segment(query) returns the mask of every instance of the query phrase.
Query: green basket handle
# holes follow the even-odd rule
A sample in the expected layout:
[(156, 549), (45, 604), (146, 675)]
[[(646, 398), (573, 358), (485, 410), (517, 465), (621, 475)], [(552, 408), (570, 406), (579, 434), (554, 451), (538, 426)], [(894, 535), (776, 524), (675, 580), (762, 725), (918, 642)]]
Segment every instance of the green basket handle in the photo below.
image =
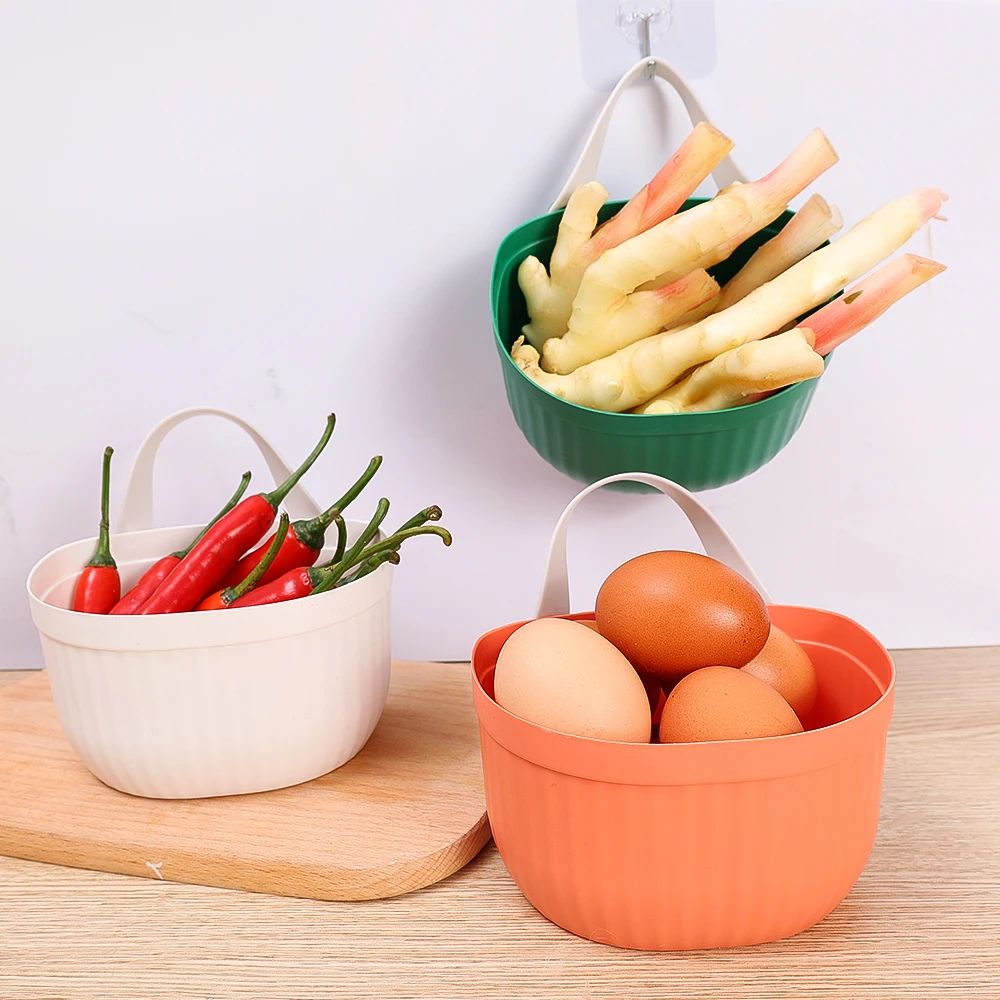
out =
[(733, 569), (754, 586), (768, 605), (772, 603), (768, 594), (732, 539), (714, 515), (690, 492), (678, 484), (657, 475), (646, 473), (625, 473), (607, 477), (583, 489), (567, 506), (557, 522), (550, 544), (544, 579), (536, 615), (538, 618), (570, 614), (570, 605), (566, 545), (568, 522), (580, 502), (593, 492), (610, 483), (624, 481), (641, 483), (652, 487), (671, 499), (679, 506), (696, 532), (707, 554)]
[[(569, 197), (576, 187), (595, 179), (608, 128), (621, 93), (636, 80), (645, 79), (647, 70), (651, 67), (655, 76), (670, 84), (680, 97), (690, 117), (692, 126), (699, 121), (710, 121), (701, 104), (689, 86), (671, 65), (658, 57), (643, 58), (624, 74), (610, 94), (595, 123), (584, 145), (583, 149), (564, 186), (550, 207), (549, 212), (565, 207)], [(730, 157), (726, 156), (711, 174), (721, 190), (734, 182), (747, 183), (747, 178)]]

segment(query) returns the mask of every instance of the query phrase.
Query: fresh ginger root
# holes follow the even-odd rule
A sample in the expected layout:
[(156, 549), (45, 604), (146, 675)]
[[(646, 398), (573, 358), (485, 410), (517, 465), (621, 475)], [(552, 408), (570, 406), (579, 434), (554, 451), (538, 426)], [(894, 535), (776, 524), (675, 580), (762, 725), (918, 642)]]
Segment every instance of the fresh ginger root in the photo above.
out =
[[(682, 322), (693, 322), (716, 309), (720, 291), (718, 283), (703, 269), (696, 269), (675, 282), (652, 291), (636, 292), (628, 296), (621, 308), (609, 316), (602, 330), (602, 342), (606, 355), (634, 342), (637, 331), (652, 333)], [(542, 368), (564, 374), (576, 367), (571, 348), (565, 356), (561, 349), (564, 339), (549, 339), (543, 350)], [(572, 359), (564, 365), (559, 360), (567, 355)]]
[(723, 409), (738, 405), (750, 394), (769, 392), (821, 375), (824, 369), (823, 358), (812, 349), (815, 337), (811, 330), (800, 327), (763, 340), (751, 342), (721, 354), (709, 362), (698, 367), (690, 374), (632, 412), (651, 414), (706, 411)]
[[(816, 251), (733, 305), (682, 330), (668, 331), (650, 336), (597, 361), (582, 366), (565, 375), (547, 373), (541, 370), (537, 351), (519, 338), (512, 348), (512, 358), (530, 378), (555, 395), (588, 408), (621, 413), (651, 400), (691, 369), (745, 343), (764, 338), (835, 294), (895, 251), (929, 219), (937, 214), (946, 195), (935, 189), (921, 189), (881, 207), (829, 246)], [(616, 251), (609, 251), (599, 263)]]
[(819, 194), (813, 194), (778, 234), (759, 248), (736, 275), (724, 287), (718, 309), (724, 309), (740, 300), (756, 288), (770, 280), (817, 249), (843, 227), (843, 219), (838, 209), (829, 205)]
[[(770, 191), (770, 198), (765, 210), (755, 212), (753, 226), (742, 235), (708, 250), (699, 258), (679, 268), (662, 273), (656, 280), (661, 283), (676, 280), (689, 267), (710, 268), (724, 260), (745, 240), (778, 218), (788, 208), (788, 202), (824, 171), (838, 162), (838, 156), (821, 130), (815, 128), (792, 153), (768, 175), (755, 183)], [(735, 193), (741, 185), (737, 183), (719, 193), (723, 195)], [(651, 282), (641, 286), (644, 291)]]
[[(649, 315), (639, 310), (629, 316), (633, 296), (651, 294), (638, 288), (646, 282), (669, 285), (695, 269), (718, 263), (743, 241), (779, 216), (790, 200), (837, 160), (837, 155), (819, 129), (814, 131), (784, 162), (759, 181), (731, 186), (712, 200), (673, 217), (605, 252), (584, 272), (564, 337), (548, 341), (542, 346), (543, 369), (564, 375), (656, 333), (660, 328)], [(626, 313), (624, 320), (616, 321), (620, 313)]]
[[(880, 268), (851, 288), (841, 297), (818, 310), (804, 321), (816, 338), (815, 351), (823, 357), (879, 317), (895, 302), (936, 275), (946, 270), (946, 266), (938, 262), (912, 254), (904, 254)], [(770, 390), (748, 395), (742, 402), (756, 402), (770, 395)]]
[(518, 281), (525, 298), (530, 320), (522, 331), (532, 344), (542, 345), (547, 338), (563, 336), (580, 280), (588, 264), (587, 245), (593, 233), (599, 210), (608, 198), (608, 191), (595, 180), (576, 188), (570, 196), (559, 225), (556, 243), (550, 261), (549, 272), (536, 256), (527, 256), (519, 266)]
[(912, 254), (904, 254), (877, 270), (846, 291), (844, 295), (820, 309), (804, 321), (816, 334), (816, 351), (824, 357), (851, 337), (879, 317), (899, 299), (946, 269), (946, 265)]
[(598, 213), (609, 193), (596, 181), (581, 185), (571, 195), (561, 220), (548, 271), (536, 257), (530, 255), (519, 265), (518, 280), (526, 300), (530, 321), (522, 330), (529, 343), (540, 349), (547, 339), (561, 336), (566, 332), (573, 303), (585, 271), (602, 253), (670, 217), (733, 148), (733, 142), (707, 122), (700, 122), (657, 175), (613, 217), (596, 229)]

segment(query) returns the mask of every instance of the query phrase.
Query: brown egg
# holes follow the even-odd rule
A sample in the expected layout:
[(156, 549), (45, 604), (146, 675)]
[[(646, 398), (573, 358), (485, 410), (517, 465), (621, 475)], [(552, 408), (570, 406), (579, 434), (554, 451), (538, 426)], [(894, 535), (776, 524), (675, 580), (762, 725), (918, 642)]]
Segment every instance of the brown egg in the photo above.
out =
[(801, 723), (789, 705), (773, 687), (742, 670), (723, 666), (709, 666), (690, 673), (678, 682), (667, 699), (660, 720), (659, 739), (660, 743), (672, 743), (746, 739), (784, 735), (803, 731)]
[(596, 622), (600, 632), (624, 653), (637, 670), (675, 678), (709, 665), (744, 666), (764, 647), (769, 631), (769, 616), (762, 598), (747, 580), (721, 562), (696, 553), (670, 550), (647, 553), (628, 561), (613, 572), (602, 585), (596, 601)]
[[(659, 704), (662, 688), (660, 678), (655, 675), (641, 671), (636, 671), (644, 686), (649, 702), (651, 711), (654, 715)], [(581, 619), (578, 622), (599, 633), (598, 627), (595, 620)]]
[(752, 674), (778, 691), (800, 719), (804, 719), (814, 706), (817, 694), (817, 680), (813, 665), (806, 651), (786, 633), (771, 624), (770, 634), (763, 648), (757, 656), (742, 668), (744, 672)]
[(651, 714), (646, 692), (638, 675), (623, 655), (595, 630), (565, 619), (547, 618), (530, 622), (517, 630), (509, 637), (500, 651), (495, 669), (494, 690), (496, 701), (509, 712), (535, 724), (566, 734), (622, 742), (649, 742), (651, 733)]

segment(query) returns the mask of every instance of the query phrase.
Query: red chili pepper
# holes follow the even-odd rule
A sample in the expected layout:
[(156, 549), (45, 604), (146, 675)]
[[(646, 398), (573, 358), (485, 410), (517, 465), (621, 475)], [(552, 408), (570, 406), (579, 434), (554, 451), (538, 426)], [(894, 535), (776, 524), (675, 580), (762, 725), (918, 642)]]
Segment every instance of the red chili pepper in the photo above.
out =
[(191, 611), (208, 594), (215, 589), (236, 564), (241, 556), (264, 536), (273, 522), (277, 507), (310, 467), (325, 447), (334, 429), (335, 417), (331, 413), (321, 440), (300, 467), (280, 486), (270, 493), (255, 495), (244, 500), (215, 524), (175, 568), (137, 613), (145, 615)]
[(254, 589), (261, 581), (281, 550), (289, 529), (289, 518), (287, 513), (282, 513), (277, 530), (263, 557), (245, 578), (234, 587), (225, 588), (210, 595), (197, 606), (196, 611), (222, 610), (227, 608), (241, 597)]
[[(293, 570), (266, 587), (260, 587), (234, 602), (231, 607), (249, 607), (282, 602), (316, 594), (347, 584), (372, 572), (385, 562), (398, 562), (398, 547), (408, 538), (420, 534), (437, 534), (447, 546), (451, 544), (451, 535), (446, 529), (431, 526), (406, 528), (367, 548), (388, 508), (388, 502), (382, 499), (374, 517), (359, 539), (338, 564), (315, 568), (302, 568)], [(352, 569), (356, 571), (350, 576), (345, 575)]]
[(107, 614), (118, 601), (121, 593), (119, 572), (110, 551), (109, 538), (109, 505), (110, 467), (113, 448), (107, 447), (104, 452), (101, 494), (101, 516), (98, 541), (93, 555), (82, 571), (75, 586), (71, 610), (87, 613)]
[[(323, 513), (310, 520), (300, 520), (291, 524), (285, 542), (271, 566), (257, 586), (271, 582), (294, 568), (313, 566), (324, 546), (326, 531), (334, 520), (362, 491), (377, 471), (382, 461), (382, 456), (375, 456), (362, 475), (345, 494)], [(233, 587), (246, 577), (259, 562), (270, 544), (266, 542), (256, 549), (244, 555), (222, 582), (222, 587)]]
[(198, 534), (189, 546), (163, 557), (151, 566), (140, 578), (137, 582), (115, 605), (109, 612), (114, 615), (135, 613), (213, 525), (223, 516), (235, 507), (245, 492), (252, 474), (248, 471), (243, 476), (239, 487), (227, 503)]

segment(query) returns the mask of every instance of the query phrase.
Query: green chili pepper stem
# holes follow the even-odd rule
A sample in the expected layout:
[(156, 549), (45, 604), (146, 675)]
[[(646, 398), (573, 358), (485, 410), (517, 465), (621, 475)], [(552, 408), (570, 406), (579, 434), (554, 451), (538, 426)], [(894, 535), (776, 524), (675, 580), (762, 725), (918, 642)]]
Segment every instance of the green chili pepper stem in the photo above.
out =
[(175, 551), (171, 554), (179, 559), (183, 559), (204, 536), (213, 525), (233, 508), (242, 499), (251, 479), (251, 472), (247, 471), (243, 475), (240, 485), (227, 503), (198, 534), (187, 548)]
[(315, 587), (325, 581), (329, 576), (333, 576), (332, 586), (357, 559), (361, 552), (375, 536), (389, 509), (389, 501), (383, 497), (379, 501), (374, 515), (352, 547), (346, 551), (339, 560), (329, 562), (320, 567), (309, 571)]
[(277, 530), (265, 554), (245, 579), (238, 584), (223, 591), (221, 598), (222, 603), (228, 606), (250, 591), (254, 589), (270, 567), (278, 553), (286, 537), (289, 527), (289, 515), (284, 511), (280, 518)]
[(361, 577), (369, 574), (387, 561), (398, 565), (400, 558), (397, 549), (390, 549), (379, 553), (371, 558), (361, 562), (350, 575), (327, 575), (314, 587), (313, 594), (320, 593), (346, 585)]
[(349, 491), (326, 510), (315, 518), (296, 521), (292, 526), (295, 532), (295, 537), (303, 544), (317, 552), (323, 548), (326, 532), (336, 515), (342, 514), (344, 510), (362, 491), (378, 469), (382, 461), (382, 456), (377, 456), (371, 460), (366, 470)]
[(116, 563), (111, 554), (109, 535), (110, 530), (109, 513), (110, 476), (111, 458), (113, 454), (113, 448), (109, 446), (104, 450), (102, 473), (101, 496), (101, 515), (98, 540), (94, 553), (87, 565), (93, 567), (105, 567), (116, 568)]
[[(420, 535), (431, 534), (439, 536), (447, 547), (452, 544), (452, 537), (449, 531), (442, 527), (431, 525), (424, 525), (401, 530), (381, 541), (367, 547), (355, 561), (361, 561), (376, 555), (380, 552), (400, 546), (406, 539)], [(344, 561), (348, 561), (346, 555)]]
[(355, 542), (344, 554), (338, 564), (344, 564), (345, 569), (352, 564), (357, 557), (377, 534), (381, 525), (388, 513), (390, 505), (388, 499), (383, 497), (378, 502), (376, 510), (368, 524)]
[(338, 585), (339, 581), (353, 568), (385, 552), (396, 550), (408, 538), (423, 534), (435, 534), (442, 538), (446, 546), (452, 544), (452, 536), (446, 529), (435, 526), (419, 526), (400, 531), (373, 545), (359, 548), (357, 543), (337, 564), (330, 564), (312, 571), (314, 586), (313, 593), (328, 590)]
[(371, 460), (365, 471), (357, 481), (333, 506), (342, 513), (352, 501), (356, 499), (371, 480), (382, 464), (383, 459), (381, 455), (376, 455)]
[(335, 564), (343, 558), (346, 549), (347, 533), (346, 524), (342, 516), (338, 513), (334, 518), (338, 534), (338, 539), (334, 555), (331, 562)]
[(355, 581), (371, 573), (385, 563), (388, 562), (394, 565), (398, 565), (400, 561), (399, 549), (393, 548), (379, 553), (361, 562), (350, 575), (341, 579), (337, 586), (342, 586)]
[(442, 515), (442, 511), (440, 507), (435, 504), (424, 509), (419, 512), (398, 528), (396, 534), (414, 527), (420, 526), (424, 524), (428, 521), (439, 521)]
[(325, 448), (332, 435), (336, 421), (335, 414), (330, 414), (327, 419), (326, 427), (320, 440), (314, 449), (296, 471), (291, 474), (285, 482), (269, 493), (260, 494), (265, 499), (275, 511), (288, 494), (297, 484), (302, 477), (310, 468)]

